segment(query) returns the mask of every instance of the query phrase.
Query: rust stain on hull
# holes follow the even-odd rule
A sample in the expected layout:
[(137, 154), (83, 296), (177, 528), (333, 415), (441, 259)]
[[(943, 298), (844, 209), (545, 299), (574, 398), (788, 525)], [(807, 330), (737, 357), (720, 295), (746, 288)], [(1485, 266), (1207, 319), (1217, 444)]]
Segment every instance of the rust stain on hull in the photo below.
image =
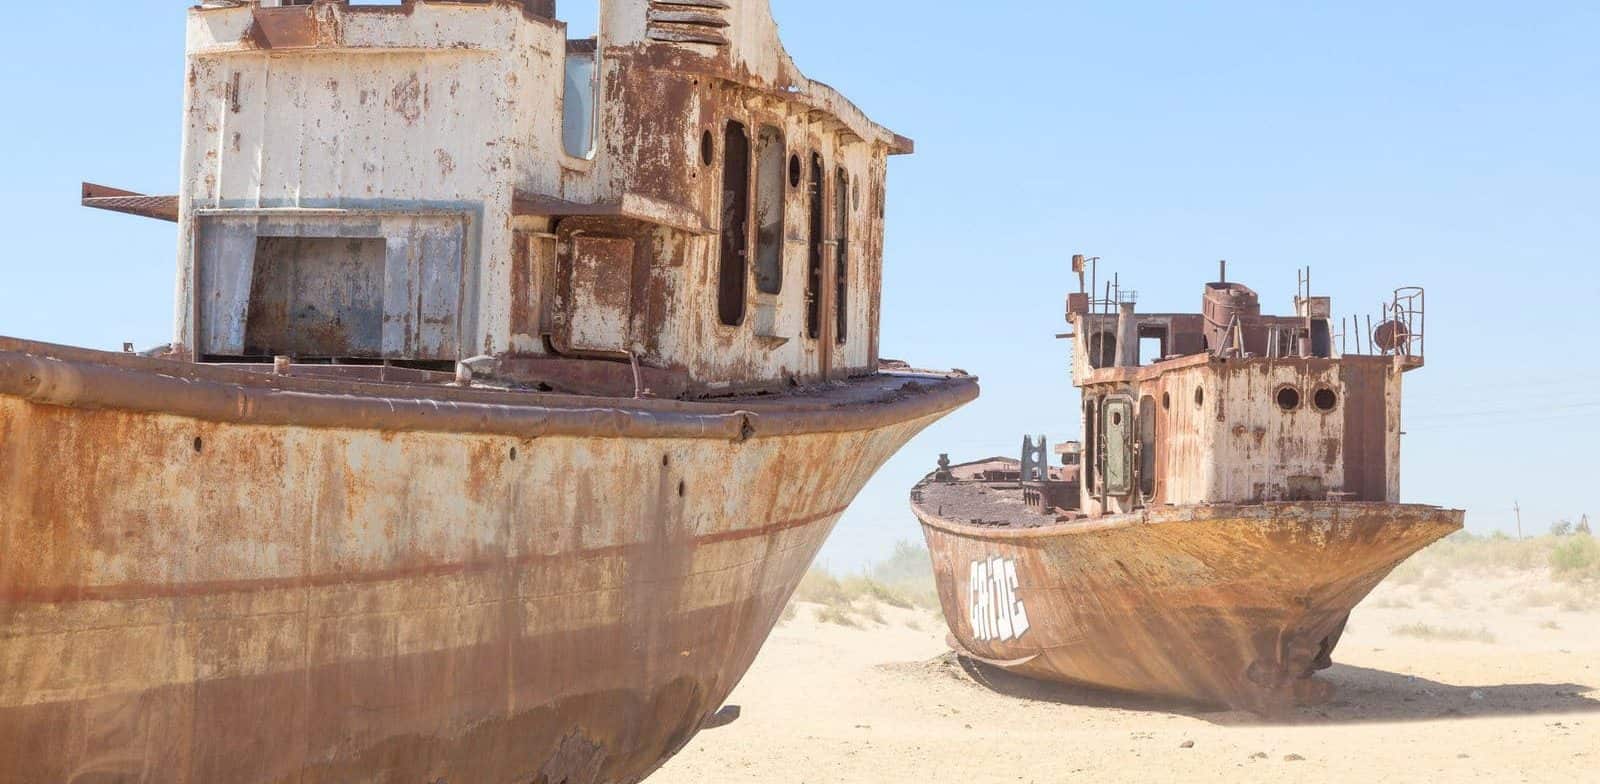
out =
[[(1040, 528), (988, 528), (941, 518), (938, 485), (924, 482), (922, 500), (913, 504), (931, 549), (943, 608), (959, 646), (981, 660), (1012, 663), (1009, 668), (1025, 676), (1213, 704), (1270, 715), (1326, 696), (1326, 687), (1310, 676), (1327, 666), (1351, 611), (1400, 561), (1462, 527), (1463, 512), (1424, 506), (1349, 502), (1312, 502), (1173, 508)], [(993, 564), (1004, 570), (996, 579)]]
[[(192, 782), (632, 782), (643, 778), (693, 737), (742, 677), (840, 513), (879, 466), (911, 436), (977, 392), (972, 379), (907, 379), (857, 401), (693, 404), (524, 395), (520, 407), (492, 391), (439, 392), (437, 422), (359, 383), (321, 392), (323, 382), (0, 340), (0, 760), (0, 782), (87, 781)], [(158, 411), (128, 385), (157, 380), (190, 388)], [(286, 396), (306, 410), (300, 425), (272, 407)], [(332, 413), (363, 412), (341, 428)]]

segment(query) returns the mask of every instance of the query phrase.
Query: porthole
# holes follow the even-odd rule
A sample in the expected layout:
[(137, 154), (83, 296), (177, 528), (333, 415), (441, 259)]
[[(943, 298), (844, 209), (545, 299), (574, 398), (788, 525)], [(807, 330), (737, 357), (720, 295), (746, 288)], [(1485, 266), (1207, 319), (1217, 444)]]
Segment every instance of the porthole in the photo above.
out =
[(512, 461), (517, 461), (519, 454), (517, 447), (511, 447), (509, 451), (509, 459)]
[(1119, 411), (1112, 413), (1112, 423), (1114, 426), (1118, 426), (1122, 425), (1123, 421), (1122, 413)]
[(1325, 387), (1317, 390), (1313, 396), (1313, 404), (1319, 411), (1328, 412), (1334, 410), (1338, 404), (1338, 395), (1334, 390)]
[(1275, 396), (1276, 401), (1279, 407), (1285, 411), (1293, 411), (1299, 408), (1301, 404), (1301, 393), (1293, 386), (1286, 385), (1279, 388)]
[(1194, 401), (1197, 408), (1203, 407), (1205, 400), (1205, 395), (1203, 387), (1197, 387), (1194, 396)]
[(789, 182), (792, 187), (797, 188), (801, 185), (802, 171), (802, 165), (800, 160), (797, 155), (791, 155), (789, 162)]
[(1170, 411), (1171, 409), (1171, 396), (1170, 392), (1163, 392), (1162, 402), (1163, 410)]
[(199, 453), (203, 451), (204, 445), (203, 439), (197, 435), (192, 442), (192, 447), (194, 452)]
[(700, 145), (701, 158), (703, 165), (709, 167), (715, 162), (715, 145), (713, 133), (708, 129), (703, 132)]

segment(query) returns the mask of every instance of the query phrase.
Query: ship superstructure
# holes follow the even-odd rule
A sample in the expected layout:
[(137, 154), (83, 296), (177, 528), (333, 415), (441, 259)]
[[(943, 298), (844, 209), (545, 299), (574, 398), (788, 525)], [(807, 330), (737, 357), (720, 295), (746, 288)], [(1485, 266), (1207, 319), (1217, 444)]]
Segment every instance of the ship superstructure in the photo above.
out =
[(1396, 290), (1377, 320), (1334, 317), (1330, 298), (1313, 294), (1309, 270), (1301, 273), (1292, 316), (1264, 316), (1257, 293), (1222, 274), (1205, 288), (1199, 313), (1141, 313), (1136, 294), (1113, 281), (1100, 288), (1096, 259), (1074, 258), (1081, 286), (1066, 299), (1073, 380), (1082, 393), (1082, 440), (1058, 446), (1055, 469), (1044, 437), (1025, 439), (1021, 457), (942, 466), (913, 490), (913, 504), (930, 544), (951, 629), (966, 654), (1039, 677), (1271, 711), (1326, 695), (1326, 688), (1309, 676), (1329, 666), (1350, 610), (1405, 557), (1462, 526), (1462, 512), (1400, 503), (1401, 379), (1424, 364), (1425, 293), (1414, 286)]

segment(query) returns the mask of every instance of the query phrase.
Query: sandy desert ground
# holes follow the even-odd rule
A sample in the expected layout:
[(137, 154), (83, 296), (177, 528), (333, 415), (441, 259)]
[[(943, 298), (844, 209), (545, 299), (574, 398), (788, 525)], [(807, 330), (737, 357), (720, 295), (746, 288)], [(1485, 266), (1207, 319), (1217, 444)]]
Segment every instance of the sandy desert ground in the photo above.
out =
[(1357, 610), (1328, 677), (1339, 689), (1333, 703), (1273, 723), (1248, 715), (1035, 683), (967, 665), (946, 652), (943, 619), (927, 610), (869, 606), (857, 629), (815, 620), (824, 607), (804, 604), (780, 626), (732, 700), (743, 716), (730, 726), (705, 732), (649, 781), (653, 784), (701, 782), (1003, 782), (1172, 781), (1561, 782), (1600, 781), (1600, 600), (1594, 583), (1576, 586), (1551, 581), (1546, 571), (1464, 572), (1411, 568), (1395, 574)]

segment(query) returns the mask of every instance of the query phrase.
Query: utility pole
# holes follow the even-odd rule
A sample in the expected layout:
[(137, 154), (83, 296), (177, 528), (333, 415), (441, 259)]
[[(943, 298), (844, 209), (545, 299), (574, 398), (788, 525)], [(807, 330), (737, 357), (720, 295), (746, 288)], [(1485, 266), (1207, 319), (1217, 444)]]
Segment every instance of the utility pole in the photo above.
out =
[(1514, 501), (1514, 511), (1516, 516), (1518, 539), (1523, 539), (1522, 522), (1520, 512), (1520, 505), (1518, 501)]

